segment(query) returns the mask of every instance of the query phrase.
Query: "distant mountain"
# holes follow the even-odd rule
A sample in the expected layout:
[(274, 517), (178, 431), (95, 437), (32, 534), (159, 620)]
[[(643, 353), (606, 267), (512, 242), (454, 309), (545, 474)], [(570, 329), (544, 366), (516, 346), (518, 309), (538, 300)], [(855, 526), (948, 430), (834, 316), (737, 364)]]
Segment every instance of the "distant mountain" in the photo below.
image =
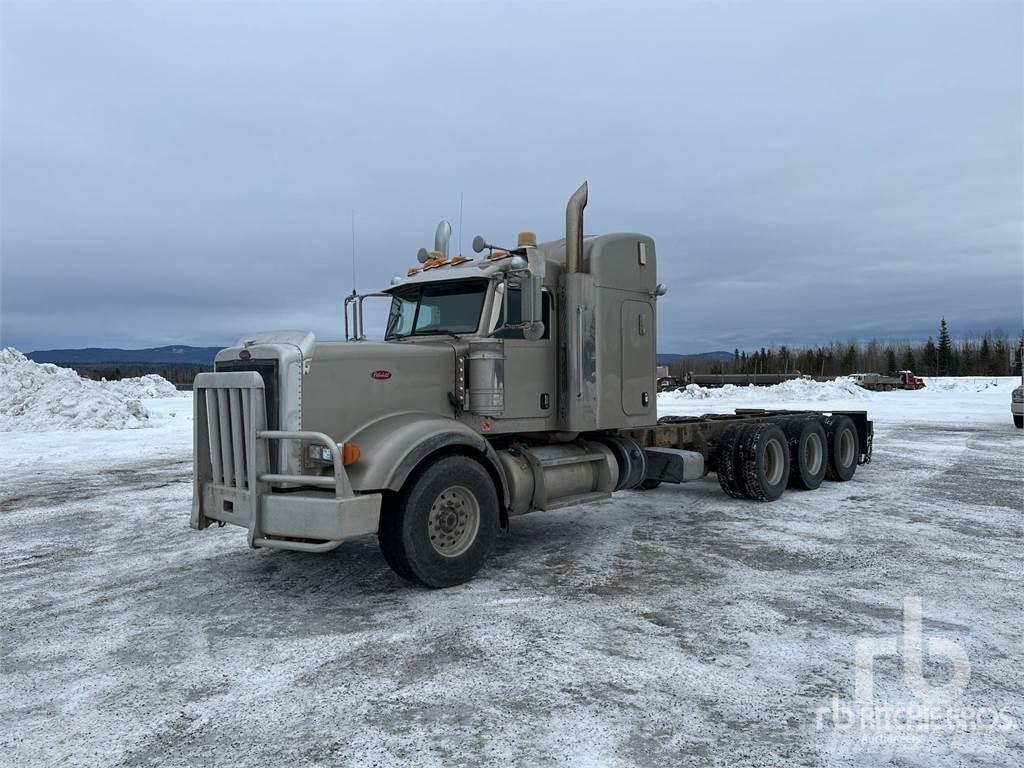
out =
[(708, 352), (689, 354), (673, 354), (669, 353), (661, 354), (657, 354), (657, 364), (661, 365), (665, 365), (692, 360), (703, 360), (708, 359), (723, 362), (729, 362), (733, 360), (733, 353), (725, 351), (712, 351)]
[[(78, 365), (120, 363), (145, 364), (195, 364), (212, 366), (216, 354), (222, 347), (197, 347), (181, 345), (139, 349), (96, 348), (41, 350), (28, 353), (29, 358), (41, 363), (54, 363), (62, 365)], [(657, 354), (657, 364), (664, 365), (690, 360), (709, 359), (724, 362), (732, 361), (733, 353), (724, 351), (712, 351), (703, 353), (685, 354)]]
[(181, 345), (131, 350), (111, 348), (95, 348), (73, 349), (41, 350), (28, 353), (28, 357), (37, 362), (65, 365), (105, 364), (110, 363), (159, 364), (194, 364), (212, 366), (216, 354), (222, 347), (197, 347)]

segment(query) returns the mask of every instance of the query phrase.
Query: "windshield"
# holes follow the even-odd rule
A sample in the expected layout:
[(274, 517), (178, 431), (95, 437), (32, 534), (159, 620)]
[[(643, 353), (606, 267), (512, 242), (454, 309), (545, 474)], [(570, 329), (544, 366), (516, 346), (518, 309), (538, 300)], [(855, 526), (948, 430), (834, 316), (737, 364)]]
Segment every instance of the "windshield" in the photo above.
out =
[(488, 283), (486, 278), (416, 285), (394, 292), (385, 338), (389, 339), (413, 336), (444, 334), (473, 333), (477, 330)]

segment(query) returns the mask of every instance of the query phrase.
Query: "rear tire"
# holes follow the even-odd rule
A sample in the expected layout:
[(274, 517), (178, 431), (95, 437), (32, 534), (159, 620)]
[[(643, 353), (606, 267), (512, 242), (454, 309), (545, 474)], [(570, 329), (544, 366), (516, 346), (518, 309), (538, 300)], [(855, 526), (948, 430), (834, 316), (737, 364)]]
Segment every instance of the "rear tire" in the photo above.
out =
[(790, 470), (788, 484), (790, 488), (813, 490), (820, 486), (826, 474), (828, 458), (828, 445), (825, 431), (817, 419), (801, 419), (788, 422), (784, 429), (790, 453)]
[(737, 470), (738, 448), (739, 439), (744, 428), (738, 425), (731, 425), (724, 431), (719, 444), (716, 462), (716, 473), (723, 491), (731, 497), (736, 498), (745, 498), (745, 494), (739, 483), (740, 478)]
[(397, 574), (408, 580), (433, 588), (444, 588), (469, 581), (481, 568), (494, 545), (499, 525), (499, 504), (494, 482), (484, 467), (474, 459), (459, 454), (437, 458), (418, 469), (382, 516), (378, 536), (385, 559)]
[(778, 425), (771, 423), (758, 423), (745, 427), (739, 440), (738, 467), (740, 471), (741, 485), (747, 497), (758, 501), (773, 501), (779, 498), (785, 490), (790, 474), (789, 447), (784, 433)]
[(1024, 415), (1018, 415), (1013, 415), (1013, 420), (1015, 427), (1020, 428), (1024, 428)]
[(849, 481), (855, 473), (857, 467), (858, 449), (858, 436), (853, 421), (847, 416), (840, 415), (825, 418), (824, 423), (828, 447), (828, 458), (826, 476), (829, 480), (838, 481)]

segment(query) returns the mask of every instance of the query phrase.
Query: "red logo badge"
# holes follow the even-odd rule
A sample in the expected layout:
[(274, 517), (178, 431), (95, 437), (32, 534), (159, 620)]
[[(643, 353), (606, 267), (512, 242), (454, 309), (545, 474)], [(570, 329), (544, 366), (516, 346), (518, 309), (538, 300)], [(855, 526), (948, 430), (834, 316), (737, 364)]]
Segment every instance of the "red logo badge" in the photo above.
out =
[(386, 380), (391, 378), (392, 374), (390, 371), (381, 369), (382, 370), (375, 370), (370, 374), (372, 379), (379, 380)]

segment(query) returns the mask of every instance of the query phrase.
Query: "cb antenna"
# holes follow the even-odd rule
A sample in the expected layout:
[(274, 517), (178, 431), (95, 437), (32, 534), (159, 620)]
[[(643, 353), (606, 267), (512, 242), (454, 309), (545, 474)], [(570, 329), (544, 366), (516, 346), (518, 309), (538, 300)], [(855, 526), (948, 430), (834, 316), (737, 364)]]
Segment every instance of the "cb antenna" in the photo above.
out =
[(356, 247), (355, 224), (355, 212), (353, 207), (351, 210), (351, 247), (352, 269), (352, 282), (353, 294), (356, 294)]
[(463, 207), (464, 193), (460, 192), (459, 224), (458, 229), (459, 250), (458, 255), (463, 255), (462, 240)]

